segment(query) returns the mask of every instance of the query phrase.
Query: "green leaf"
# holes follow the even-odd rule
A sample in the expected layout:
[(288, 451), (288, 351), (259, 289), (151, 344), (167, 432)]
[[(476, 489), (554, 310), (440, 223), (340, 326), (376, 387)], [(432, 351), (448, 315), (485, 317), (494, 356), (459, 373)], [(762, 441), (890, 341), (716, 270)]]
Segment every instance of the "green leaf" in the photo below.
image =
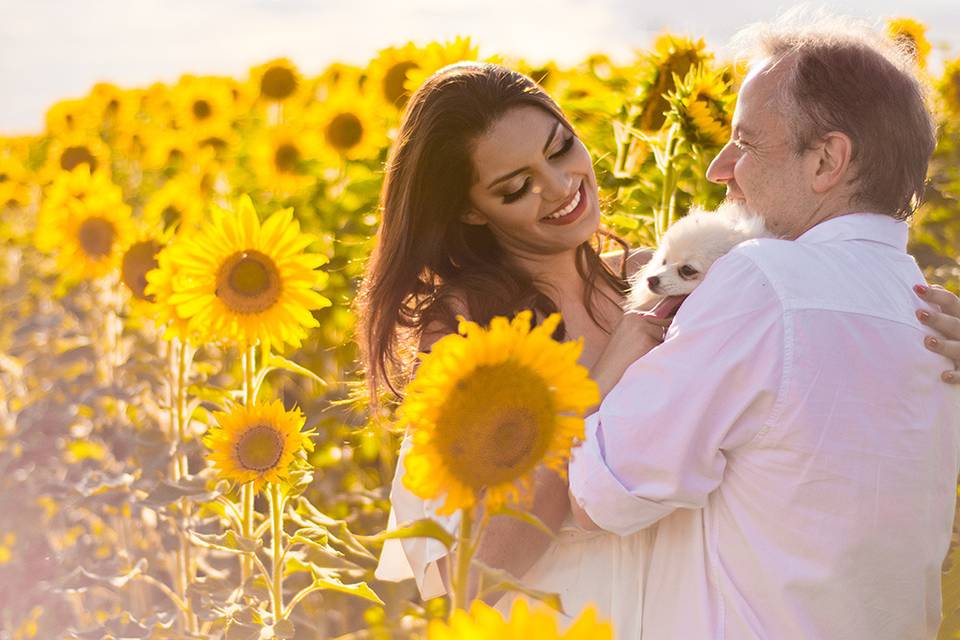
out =
[(274, 370), (281, 369), (289, 371), (309, 378), (317, 382), (322, 386), (327, 387), (326, 381), (312, 371), (300, 365), (277, 354), (271, 353), (261, 369), (258, 373), (254, 383), (254, 390), (255, 396), (259, 390), (267, 374)]
[(477, 597), (481, 597), (487, 594), (503, 591), (520, 593), (543, 603), (561, 613), (565, 615), (559, 594), (527, 588), (520, 584), (515, 577), (505, 570), (491, 567), (477, 560), (473, 560), (473, 564), (480, 569), (483, 582), (485, 586)]
[(328, 572), (314, 575), (314, 582), (306, 589), (315, 590), (332, 590), (356, 596), (376, 603), (381, 605), (385, 604), (369, 586), (364, 582), (352, 584), (346, 584), (341, 581), (339, 577), (332, 573)]
[(369, 544), (379, 543), (389, 539), (404, 539), (425, 537), (440, 541), (449, 551), (455, 542), (455, 537), (433, 519), (425, 518), (401, 526), (391, 531), (386, 531), (370, 536), (356, 536), (363, 542)]
[(243, 537), (239, 535), (234, 531), (228, 531), (222, 534), (201, 534), (192, 530), (187, 533), (199, 544), (205, 547), (233, 553), (253, 553), (262, 546), (258, 540)]
[(167, 506), (183, 498), (187, 498), (191, 501), (200, 503), (212, 501), (221, 493), (217, 490), (208, 490), (203, 479), (198, 480), (194, 478), (180, 481), (176, 483), (165, 480), (160, 481), (154, 489), (140, 502), (144, 505), (153, 508), (159, 508)]
[(56, 587), (58, 591), (69, 593), (82, 593), (92, 586), (97, 586), (120, 589), (126, 586), (130, 580), (145, 572), (147, 565), (146, 559), (141, 558), (129, 571), (123, 574), (111, 576), (99, 575), (88, 571), (82, 567), (78, 567), (62, 578)]

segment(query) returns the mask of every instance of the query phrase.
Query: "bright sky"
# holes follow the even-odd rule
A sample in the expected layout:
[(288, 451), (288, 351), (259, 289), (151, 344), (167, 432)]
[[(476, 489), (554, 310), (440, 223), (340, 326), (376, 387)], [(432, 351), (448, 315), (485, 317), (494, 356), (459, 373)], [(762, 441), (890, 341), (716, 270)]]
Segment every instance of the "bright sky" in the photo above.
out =
[[(648, 46), (656, 34), (666, 29), (706, 38), (713, 49), (720, 49), (738, 28), (753, 21), (772, 19), (792, 2), (679, 0), (645, 2), (634, 0), (371, 0), (94, 0), (0, 0), (0, 133), (28, 133), (41, 131), (45, 108), (58, 99), (84, 95), (96, 81), (109, 81), (125, 87), (144, 86), (158, 80), (173, 81), (184, 72), (243, 76), (251, 65), (279, 56), (289, 56), (307, 74), (317, 73), (334, 59), (363, 64), (381, 48), (411, 39), (420, 42), (469, 34), (481, 47), (481, 55), (499, 53), (522, 56), (536, 62), (551, 59), (570, 64), (597, 50), (623, 58), (634, 48)], [(878, 20), (885, 16), (909, 15), (929, 25), (928, 37), (941, 49), (939, 56), (960, 54), (960, 8), (957, 0), (915, 0), (909, 5), (902, 0), (845, 0), (822, 3), (833, 11)]]

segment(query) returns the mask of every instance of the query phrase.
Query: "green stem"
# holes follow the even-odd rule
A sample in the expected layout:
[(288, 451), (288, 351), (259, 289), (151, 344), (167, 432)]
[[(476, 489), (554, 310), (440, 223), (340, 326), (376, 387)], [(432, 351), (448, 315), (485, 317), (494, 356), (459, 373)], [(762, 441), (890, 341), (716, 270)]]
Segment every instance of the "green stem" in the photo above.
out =
[(669, 131), (665, 145), (661, 170), (663, 174), (663, 184), (660, 203), (655, 216), (655, 227), (656, 239), (658, 243), (675, 218), (675, 205), (677, 185), (677, 173), (675, 165), (677, 146), (680, 140), (677, 134), (677, 128), (675, 124)]
[[(242, 536), (252, 539), (254, 531), (254, 502), (255, 494), (252, 481), (243, 485), (241, 489), (242, 517)], [(242, 352), (243, 388), (244, 406), (249, 407), (253, 405), (253, 385), (255, 370), (255, 354), (254, 347), (245, 347)], [(241, 558), (241, 579), (244, 584), (252, 576), (253, 566), (253, 559), (244, 554)]]
[[(177, 449), (176, 475), (178, 480), (189, 475), (189, 461), (186, 453), (181, 450), (187, 435), (186, 399), (187, 375), (187, 354), (189, 347), (186, 341), (177, 342), (177, 373), (175, 395), (175, 405)], [(193, 579), (193, 565), (191, 544), (185, 530), (191, 515), (191, 506), (185, 498), (180, 501), (180, 508), (183, 526), (179, 527), (180, 549), (178, 556), (178, 594), (184, 603), (184, 624), (191, 633), (198, 631), (198, 619), (192, 610), (187, 591)]]
[(466, 610), (468, 602), (469, 574), (472, 557), (472, 510), (464, 507), (461, 511), (461, 516), (456, 553), (456, 562), (454, 579), (451, 586), (453, 591), (452, 598), (451, 616), (458, 609)]
[(283, 516), (283, 504), (279, 484), (270, 482), (270, 492), (272, 551), (272, 567), (273, 571), (272, 586), (272, 601), (274, 624), (283, 619), (284, 612), (283, 605), (283, 561), (282, 554)]

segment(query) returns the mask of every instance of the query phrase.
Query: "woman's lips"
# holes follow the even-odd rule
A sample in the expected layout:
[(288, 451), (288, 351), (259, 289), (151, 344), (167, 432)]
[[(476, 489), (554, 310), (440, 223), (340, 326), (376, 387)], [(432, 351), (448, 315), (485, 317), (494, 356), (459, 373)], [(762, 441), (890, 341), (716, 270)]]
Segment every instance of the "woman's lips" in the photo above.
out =
[(585, 191), (585, 182), (582, 180), (578, 191), (579, 197), (579, 201), (575, 208), (565, 215), (555, 218), (544, 218), (539, 221), (541, 222), (554, 225), (566, 225), (575, 222), (581, 215), (586, 208), (587, 200), (587, 195)]

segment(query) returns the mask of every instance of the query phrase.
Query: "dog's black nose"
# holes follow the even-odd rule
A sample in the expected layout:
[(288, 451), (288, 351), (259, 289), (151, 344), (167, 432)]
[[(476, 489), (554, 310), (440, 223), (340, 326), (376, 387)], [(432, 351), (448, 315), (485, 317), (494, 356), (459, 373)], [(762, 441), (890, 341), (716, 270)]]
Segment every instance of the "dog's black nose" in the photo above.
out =
[(647, 278), (648, 287), (653, 290), (659, 285), (660, 281), (659, 277), (655, 276), (651, 276)]

